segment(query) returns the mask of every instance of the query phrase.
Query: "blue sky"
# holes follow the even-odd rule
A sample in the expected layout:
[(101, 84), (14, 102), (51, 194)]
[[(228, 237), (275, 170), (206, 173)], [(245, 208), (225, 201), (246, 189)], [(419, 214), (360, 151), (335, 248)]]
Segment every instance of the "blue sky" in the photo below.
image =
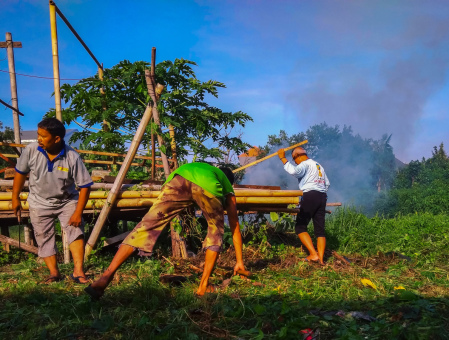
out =
[[(432, 147), (444, 142), (449, 151), (448, 79), (449, 57), (449, 8), (446, 1), (390, 1), (242, 1), (110, 1), (58, 0), (57, 4), (105, 68), (111, 67), (122, 60), (150, 60), (151, 46), (157, 47), (157, 60), (184, 58), (197, 62), (196, 74), (200, 80), (219, 80), (227, 85), (211, 103), (227, 111), (244, 111), (255, 119), (242, 131), (244, 140), (254, 145), (265, 145), (268, 134), (278, 134), (281, 129), (290, 134), (304, 131), (311, 125), (326, 121), (330, 125), (351, 125), (354, 131), (367, 138), (379, 138), (385, 133), (392, 134), (392, 144), (397, 157), (405, 162), (431, 156)], [(15, 50), (16, 73), (52, 77), (52, 62), (48, 0), (0, 0), (0, 33), (11, 32), (15, 41), (21, 41), (24, 48)], [(44, 113), (54, 105), (52, 80), (17, 76), (19, 107), (26, 116), (21, 118), (22, 129), (34, 129)], [(60, 19), (58, 19), (60, 78), (85, 78), (97, 72), (96, 65)], [(11, 97), (8, 73), (0, 72), (0, 98), (9, 103)], [(0, 122), (12, 127), (12, 113), (0, 107)], [(0, 70), (8, 70), (5, 49), (0, 49)]]

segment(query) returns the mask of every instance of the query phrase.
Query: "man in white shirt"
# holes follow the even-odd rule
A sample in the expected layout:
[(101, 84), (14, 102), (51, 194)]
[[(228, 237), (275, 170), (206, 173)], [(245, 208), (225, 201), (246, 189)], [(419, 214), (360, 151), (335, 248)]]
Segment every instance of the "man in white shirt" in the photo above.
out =
[[(330, 185), (329, 181), (322, 166), (317, 162), (309, 158), (305, 150), (301, 146), (293, 149), (292, 156), (294, 164), (290, 163), (285, 157), (285, 149), (278, 150), (278, 155), (284, 165), (284, 170), (298, 179), (299, 185), (299, 189), (303, 191), (299, 214), (297, 216), (295, 231), (298, 235), (302, 243), (309, 252), (309, 256), (304, 259), (304, 261), (321, 262), (319, 263), (324, 264), (323, 260), (326, 243), (325, 228), (325, 210), (327, 199), (327, 191)], [(308, 232), (307, 227), (311, 219), (313, 219), (315, 237), (317, 237), (317, 251), (315, 248)]]

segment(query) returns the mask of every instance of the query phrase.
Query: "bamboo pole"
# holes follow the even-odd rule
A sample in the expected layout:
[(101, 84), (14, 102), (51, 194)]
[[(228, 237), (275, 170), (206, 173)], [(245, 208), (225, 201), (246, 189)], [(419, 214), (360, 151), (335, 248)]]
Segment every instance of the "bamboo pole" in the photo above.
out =
[(61, 97), (60, 96), (60, 82), (59, 67), (58, 44), (57, 30), (56, 15), (56, 7), (54, 2), (51, 0), (49, 2), (50, 16), (51, 32), (52, 48), (53, 64), (54, 86), (55, 107), (56, 117), (58, 120), (62, 122)]
[(14, 57), (14, 51), (12, 38), (12, 34), (9, 32), (6, 33), (7, 51), (9, 71), (10, 76), (11, 96), (12, 103), (11, 104), (15, 109), (13, 112), (14, 138), (16, 144), (21, 144), (20, 130), (19, 113), (18, 115), (19, 110), (16, 80), (15, 66)]
[[(275, 190), (253, 189), (235, 189), (235, 197), (263, 197), (268, 198), (287, 197), (291, 197), (296, 198), (303, 195), (301, 190)], [(146, 190), (138, 191), (125, 190), (127, 191), (117, 191), (117, 199), (126, 198), (157, 198), (161, 192), (160, 190), (156, 190), (150, 191)], [(110, 191), (91, 191), (89, 195), (89, 199), (106, 199)], [(12, 192), (0, 192), (0, 201), (10, 201), (12, 198)], [(19, 196), (21, 200), (25, 200), (29, 197), (27, 192), (22, 192)]]
[[(269, 155), (253, 162), (243, 166), (234, 170), (233, 169), (233, 173), (240, 171), (252, 166), (260, 163), (264, 161), (277, 155), (277, 152), (274, 153)], [(308, 142), (308, 140), (306, 140), (291, 146), (283, 149), (286, 151), (288, 151), (295, 148)]]
[(151, 118), (152, 114), (151, 106), (147, 104), (147, 106), (135, 135), (134, 136), (123, 165), (122, 165), (107, 199), (107, 204), (104, 205), (90, 236), (86, 244), (85, 255), (86, 259), (88, 257), (96, 244), (101, 231), (113, 204), (115, 203), (117, 196), (130, 165), (137, 151), (146, 128)]
[[(148, 198), (144, 197), (140, 198), (129, 198), (117, 199), (117, 194), (114, 195), (114, 202), (110, 198), (111, 192), (106, 199), (89, 199), (84, 209), (97, 209), (102, 208), (103, 212), (107, 207), (108, 213), (112, 207), (146, 207), (150, 206), (155, 202), (156, 198)], [(278, 205), (299, 204), (299, 197), (236, 197), (236, 201), (238, 205), (253, 205), (257, 204), (268, 205)], [(96, 239), (92, 238), (92, 234), (97, 230), (99, 235), (98, 227), (96, 226), (100, 225), (99, 221), (102, 216), (101, 212), (99, 217), (89, 240), (88, 243), (92, 249), (95, 244)], [(0, 211), (12, 210), (12, 201), (0, 201)], [(21, 201), (22, 209), (25, 210), (29, 210), (29, 206), (27, 201)]]
[(79, 35), (64, 15), (57, 6), (54, 1), (50, 1), (53, 5), (55, 9), (56, 12), (64, 22), (72, 33), (73, 33), (78, 40), (92, 58), (99, 68), (101, 67), (102, 69), (103, 65), (99, 63), (99, 62)]

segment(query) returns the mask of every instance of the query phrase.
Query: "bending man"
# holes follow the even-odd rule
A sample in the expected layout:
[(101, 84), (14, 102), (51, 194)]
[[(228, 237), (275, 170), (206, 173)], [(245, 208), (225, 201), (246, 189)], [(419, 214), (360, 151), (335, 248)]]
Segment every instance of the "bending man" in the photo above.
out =
[[(298, 235), (302, 243), (309, 252), (309, 256), (304, 259), (304, 261), (310, 261), (319, 262), (323, 265), (323, 260), (326, 243), (325, 230), (325, 210), (327, 199), (327, 191), (330, 185), (329, 181), (322, 166), (317, 162), (309, 158), (305, 150), (301, 147), (297, 147), (292, 151), (293, 165), (285, 157), (285, 149), (278, 150), (278, 155), (284, 165), (284, 170), (298, 179), (299, 185), (299, 189), (303, 191), (299, 214), (297, 216), (295, 231)], [(307, 231), (307, 227), (311, 219), (313, 219), (315, 237), (317, 237), (317, 250), (315, 249), (310, 236)]]
[(196, 203), (200, 208), (208, 223), (207, 235), (203, 243), (203, 248), (206, 252), (204, 269), (199, 287), (196, 294), (201, 296), (208, 292), (214, 291), (212, 287), (208, 285), (208, 280), (222, 247), (224, 228), (224, 210), (227, 211), (236, 254), (236, 264), (234, 268), (234, 273), (244, 269), (242, 254), (242, 241), (236, 207), (236, 200), (232, 186), (235, 177), (229, 168), (217, 168), (205, 163), (190, 163), (182, 166), (176, 170), (169, 176), (162, 189), (161, 193), (149, 211), (122, 243), (108, 268), (99, 279), (84, 290), (94, 299), (100, 298), (111, 281), (114, 275), (123, 262), (137, 250), (139, 255), (146, 256), (151, 254), (156, 241), (165, 226), (182, 211)]

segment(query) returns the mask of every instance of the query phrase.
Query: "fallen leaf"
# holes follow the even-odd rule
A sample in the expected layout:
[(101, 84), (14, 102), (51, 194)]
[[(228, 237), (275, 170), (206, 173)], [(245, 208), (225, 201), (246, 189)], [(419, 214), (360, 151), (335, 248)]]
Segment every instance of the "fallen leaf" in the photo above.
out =
[(377, 289), (377, 287), (373, 284), (371, 280), (364, 278), (362, 278), (361, 281), (364, 286), (368, 286), (374, 289)]
[(395, 285), (394, 290), (404, 290), (406, 289), (402, 286), (396, 286)]

